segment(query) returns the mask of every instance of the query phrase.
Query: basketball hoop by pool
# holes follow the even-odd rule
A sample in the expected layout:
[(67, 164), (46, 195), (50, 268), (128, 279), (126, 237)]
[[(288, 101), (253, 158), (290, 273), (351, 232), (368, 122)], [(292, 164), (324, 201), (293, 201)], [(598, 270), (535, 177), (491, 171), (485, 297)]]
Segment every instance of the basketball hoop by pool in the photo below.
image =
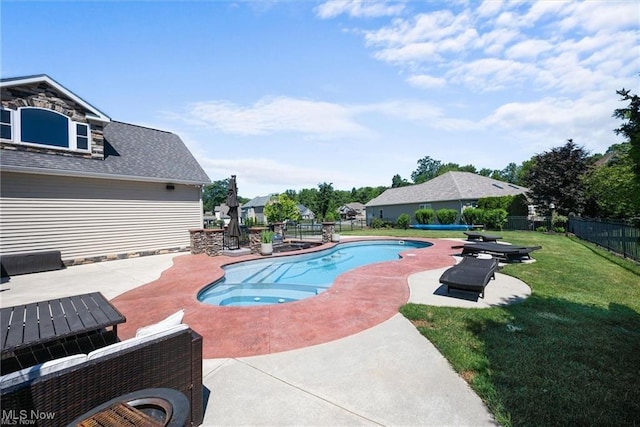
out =
[(320, 294), (331, 287), (336, 277), (345, 272), (361, 266), (379, 262), (397, 260), (404, 251), (429, 247), (432, 243), (407, 240), (374, 240), (339, 244), (330, 249), (309, 253), (259, 260), (246, 261), (224, 267), (225, 275), (221, 280), (211, 283), (199, 292), (198, 300), (205, 303), (222, 306), (250, 306), (286, 303), (299, 300)]

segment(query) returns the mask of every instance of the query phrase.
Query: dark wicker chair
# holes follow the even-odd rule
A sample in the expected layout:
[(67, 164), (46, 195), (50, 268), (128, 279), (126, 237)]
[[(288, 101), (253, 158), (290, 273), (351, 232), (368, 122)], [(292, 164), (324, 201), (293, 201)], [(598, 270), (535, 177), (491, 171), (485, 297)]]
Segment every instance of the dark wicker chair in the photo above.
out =
[(190, 414), (187, 425), (201, 425), (203, 420), (202, 352), (202, 337), (190, 328), (118, 352), (43, 376), (29, 382), (7, 387), (2, 389), (1, 404), (3, 412), (14, 410), (17, 415), (21, 411), (54, 414), (53, 419), (41, 419), (36, 423), (40, 426), (65, 426), (74, 419), (101, 404), (124, 394), (147, 388), (172, 388), (185, 394), (190, 402)]
[(455, 289), (470, 292), (478, 293), (482, 299), (484, 297), (485, 288), (491, 279), (495, 279), (495, 273), (499, 267), (498, 260), (494, 258), (488, 259), (483, 259), (471, 257), (464, 257), (461, 262), (445, 271), (441, 276), (439, 281), (447, 286), (447, 294), (450, 289)]

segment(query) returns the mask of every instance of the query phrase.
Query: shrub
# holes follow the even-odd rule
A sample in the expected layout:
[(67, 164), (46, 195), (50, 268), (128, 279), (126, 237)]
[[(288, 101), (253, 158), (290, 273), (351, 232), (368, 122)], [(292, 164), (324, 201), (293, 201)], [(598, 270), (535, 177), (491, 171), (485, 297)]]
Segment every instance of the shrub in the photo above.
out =
[(539, 232), (548, 232), (547, 227), (543, 226), (540, 226), (536, 228), (536, 231)]
[(517, 195), (513, 195), (493, 197), (482, 198), (478, 200), (478, 208), (487, 210), (492, 209), (505, 209), (508, 213), (508, 215), (519, 216), (525, 216), (528, 212), (528, 203), (526, 197), (522, 194)]
[(502, 228), (507, 221), (508, 212), (504, 209), (490, 209), (485, 211), (484, 220), (485, 220), (485, 224), (487, 228), (496, 229), (502, 230)]
[(463, 211), (462, 215), (466, 224), (474, 225), (484, 224), (484, 210), (477, 208), (468, 208)]
[(408, 229), (411, 221), (409, 215), (405, 213), (403, 213), (398, 217), (397, 222), (397, 226), (400, 228), (404, 229)]
[(563, 228), (566, 226), (568, 219), (566, 216), (560, 215), (555, 212), (555, 211), (552, 213), (552, 217), (551, 219), (554, 229), (557, 228)]
[(502, 209), (507, 210), (509, 206), (513, 200), (513, 196), (499, 196), (495, 197), (491, 197), (481, 198), (477, 201), (478, 208), (486, 210), (495, 209)]
[(324, 219), (325, 222), (332, 222), (336, 221), (336, 215), (334, 212), (330, 211), (328, 211), (325, 216)]
[(458, 213), (456, 210), (452, 209), (439, 209), (436, 213), (436, 215), (440, 224), (452, 224), (456, 221)]
[(435, 217), (435, 213), (433, 209), (418, 209), (414, 214), (418, 223), (421, 224), (429, 224), (433, 223)]
[(554, 227), (554, 232), (559, 233), (565, 233), (565, 228), (563, 227)]
[(370, 227), (376, 229), (383, 228), (385, 225), (385, 221), (384, 221), (381, 219), (376, 217), (371, 220)]

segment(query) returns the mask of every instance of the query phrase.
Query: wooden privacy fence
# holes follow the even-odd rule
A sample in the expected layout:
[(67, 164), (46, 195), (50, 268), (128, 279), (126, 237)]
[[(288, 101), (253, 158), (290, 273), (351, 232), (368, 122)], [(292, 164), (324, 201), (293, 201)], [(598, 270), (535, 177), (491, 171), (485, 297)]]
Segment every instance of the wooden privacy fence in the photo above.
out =
[(621, 222), (606, 221), (599, 221), (590, 219), (575, 217), (571, 217), (568, 223), (568, 231), (574, 234), (581, 239), (594, 243), (611, 251), (632, 259), (636, 261), (640, 261), (640, 229)]

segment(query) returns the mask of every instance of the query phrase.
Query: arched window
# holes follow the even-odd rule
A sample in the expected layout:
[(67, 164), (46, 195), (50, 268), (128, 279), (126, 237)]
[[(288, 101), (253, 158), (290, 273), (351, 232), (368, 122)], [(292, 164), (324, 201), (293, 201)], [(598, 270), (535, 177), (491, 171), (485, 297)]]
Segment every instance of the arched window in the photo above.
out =
[(76, 151), (90, 151), (90, 132), (89, 125), (85, 123), (74, 122), (64, 115), (51, 110), (33, 107), (24, 107), (17, 110), (2, 109), (0, 119), (1, 132), (0, 138), (18, 143), (45, 146)]
[(21, 108), (20, 124), (21, 140), (23, 142), (69, 148), (69, 126), (67, 117), (53, 111), (36, 108)]

